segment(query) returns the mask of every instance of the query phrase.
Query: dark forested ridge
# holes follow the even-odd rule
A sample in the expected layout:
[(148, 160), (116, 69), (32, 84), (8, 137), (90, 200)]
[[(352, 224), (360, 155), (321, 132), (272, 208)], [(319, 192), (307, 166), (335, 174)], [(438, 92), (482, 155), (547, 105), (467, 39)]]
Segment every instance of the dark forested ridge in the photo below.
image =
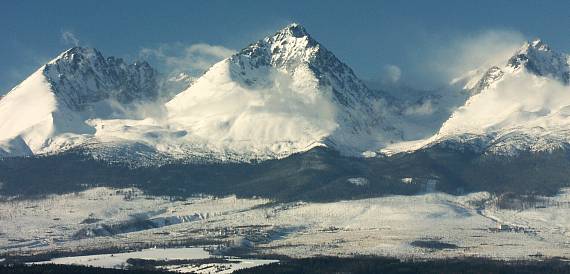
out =
[(264, 274), (268, 273), (277, 274), (328, 274), (332, 273), (355, 274), (379, 274), (377, 273), (389, 274), (393, 273), (402, 274), (433, 273), (433, 274), (460, 273), (512, 274), (549, 273), (553, 274), (562, 273), (570, 273), (570, 265), (566, 262), (554, 260), (538, 262), (524, 261), (508, 262), (496, 261), (485, 259), (450, 259), (429, 261), (411, 262), (402, 261), (397, 259), (373, 257), (351, 258), (324, 257), (322, 258), (315, 258), (299, 259), (266, 265), (253, 268), (235, 271), (234, 274)]
[(69, 265), (58, 265), (48, 264), (46, 265), (32, 265), (28, 266), (24, 265), (0, 266), (0, 273), (5, 274), (150, 274), (165, 273), (167, 272), (155, 270), (130, 270), (110, 269), (104, 268), (92, 267)]
[[(235, 194), (246, 197), (257, 196), (283, 200), (325, 201), (371, 197), (393, 194), (414, 194), (425, 191), (430, 181), (435, 182), (434, 189), (454, 194), (475, 191), (508, 192), (525, 194), (532, 193), (546, 195), (554, 194), (562, 187), (569, 186), (570, 170), (570, 155), (565, 151), (537, 154), (523, 154), (510, 158), (483, 155), (467, 151), (458, 152), (441, 148), (434, 148), (413, 153), (396, 155), (391, 157), (361, 158), (344, 157), (334, 151), (324, 148), (318, 148), (278, 160), (272, 160), (254, 164), (246, 163), (193, 164), (183, 163), (172, 163), (157, 167), (147, 167), (131, 168), (125, 165), (98, 161), (79, 153), (72, 152), (49, 156), (18, 158), (6, 158), (0, 161), (0, 194), (25, 196), (78, 191), (91, 186), (104, 186), (115, 187), (136, 186), (153, 195), (190, 196), (201, 193), (217, 195)], [(366, 178), (366, 184), (358, 185), (349, 182), (348, 178)], [(412, 182), (404, 183), (402, 178), (413, 178)]]

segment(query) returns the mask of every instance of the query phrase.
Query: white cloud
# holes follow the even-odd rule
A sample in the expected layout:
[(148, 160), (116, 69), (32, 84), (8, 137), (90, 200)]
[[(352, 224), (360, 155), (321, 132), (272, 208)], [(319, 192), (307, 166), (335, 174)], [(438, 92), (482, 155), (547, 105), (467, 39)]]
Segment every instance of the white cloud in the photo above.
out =
[(470, 71), (478, 69), (486, 69), (495, 65), (503, 65), (526, 40), (520, 32), (508, 30), (488, 30), (483, 32), (457, 37), (446, 42), (439, 41), (438, 45), (434, 50), (434, 54), (428, 54), (430, 59), (427, 60), (426, 73), (430, 73), (429, 71), (439, 74), (447, 82), (451, 79), (465, 74)]
[(440, 131), (444, 134), (456, 132), (468, 132), (479, 133), (504, 128), (518, 129), (523, 128), (540, 128), (545, 131), (551, 128), (563, 128), (568, 126), (570, 122), (568, 111), (570, 107), (570, 88), (559, 81), (550, 78), (537, 76), (527, 72), (507, 75), (494, 88), (486, 90), (471, 98), (468, 104), (458, 109), (444, 125)]
[(67, 45), (79, 46), (80, 42), (79, 40), (73, 32), (69, 31), (62, 31), (61, 36), (62, 41)]
[(434, 113), (435, 112), (435, 108), (431, 100), (427, 100), (418, 104), (411, 105), (404, 109), (403, 113), (406, 115), (430, 115)]
[(200, 75), (211, 66), (217, 62), (232, 55), (235, 51), (222, 46), (214, 45), (203, 43), (188, 45), (180, 43), (176, 43), (172, 44), (163, 44), (156, 48), (144, 48), (141, 50), (139, 56), (152, 62), (163, 71), (169, 74), (176, 74), (181, 72), (185, 72), (194, 75)]
[(384, 74), (383, 72), (384, 77), (384, 81), (390, 82), (391, 83), (395, 83), (399, 81), (402, 73), (400, 68), (398, 66), (392, 65), (388, 65), (384, 67)]
[(293, 75), (271, 69), (262, 74), (263, 83), (259, 82), (251, 86), (232, 78), (229, 65), (223, 64), (208, 71), (204, 80), (198, 82), (166, 104), (173, 127), (185, 131), (215, 144), (254, 148), (258, 151), (268, 150), (280, 152), (295, 149), (304, 148), (337, 130), (337, 109), (332, 100), (330, 90), (323, 90), (315, 83), (319, 80), (307, 70), (301, 69)]

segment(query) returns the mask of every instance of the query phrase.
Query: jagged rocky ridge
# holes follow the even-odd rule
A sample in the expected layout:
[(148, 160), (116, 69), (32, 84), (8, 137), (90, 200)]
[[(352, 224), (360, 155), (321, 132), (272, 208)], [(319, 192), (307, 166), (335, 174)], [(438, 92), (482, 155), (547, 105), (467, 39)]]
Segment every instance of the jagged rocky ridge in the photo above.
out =
[(114, 99), (122, 104), (128, 104), (135, 101), (154, 100), (158, 94), (158, 85), (157, 72), (146, 62), (136, 62), (128, 65), (120, 58), (111, 57), (105, 58), (99, 51), (89, 48), (74, 47), (59, 56), (43, 68), (43, 73), (50, 84), (55, 95), (70, 109), (74, 111), (81, 111), (95, 103), (110, 99)]

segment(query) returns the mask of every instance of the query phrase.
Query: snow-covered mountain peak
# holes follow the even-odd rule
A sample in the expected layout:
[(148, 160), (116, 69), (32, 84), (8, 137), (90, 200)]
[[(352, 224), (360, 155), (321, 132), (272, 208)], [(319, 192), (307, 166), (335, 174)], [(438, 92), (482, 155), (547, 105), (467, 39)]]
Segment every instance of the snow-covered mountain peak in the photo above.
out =
[(64, 52), (44, 66), (43, 73), (53, 88), (53, 92), (72, 110), (84, 110), (88, 105), (108, 99), (115, 100), (123, 104), (130, 103), (136, 101), (152, 100), (157, 96), (158, 88), (157, 73), (147, 62), (136, 62), (132, 64), (125, 63), (121, 58), (109, 57), (105, 58), (100, 52), (92, 48), (74, 47)]
[(549, 151), (570, 146), (570, 139), (568, 132), (570, 120), (566, 114), (570, 104), (570, 55), (557, 52), (540, 39), (535, 39), (524, 44), (509, 58), (505, 58), (505, 62), (484, 70), (478, 70), (465, 77), (467, 85), (463, 88), (469, 96), (461, 107), (457, 108), (441, 126), (437, 134), (430, 138), (412, 143), (402, 143), (386, 149), (390, 154), (396, 151), (414, 150), (438, 144), (451, 147), (455, 147), (495, 154), (513, 155), (523, 151)]
[(562, 106), (551, 103), (565, 101), (567, 88), (570, 78), (570, 60), (568, 55), (556, 52), (540, 39), (535, 39), (524, 44), (507, 62), (505, 66), (493, 66), (486, 71), (474, 87), (470, 90), (472, 96), (463, 107), (459, 108), (441, 128), (440, 133), (459, 133), (469, 132), (484, 133), (492, 131), (500, 131), (510, 127), (522, 126), (525, 122), (555, 111)]
[(570, 56), (566, 54), (556, 52), (540, 39), (536, 39), (526, 43), (508, 60), (507, 66), (507, 70), (514, 71), (518, 71), (524, 67), (529, 72), (538, 76), (544, 76), (553, 78), (566, 84), (570, 84)]
[(533, 40), (526, 43), (524, 47), (525, 47), (528, 52), (529, 47), (530, 48), (540, 51), (550, 51), (550, 47), (539, 38), (537, 38)]
[(301, 25), (294, 23), (278, 31), (274, 34), (266, 37), (250, 45), (234, 55), (230, 57), (230, 61), (237, 63), (245, 68), (249, 67), (253, 69), (263, 66), (271, 66), (284, 71), (293, 72), (299, 65), (310, 62), (316, 57), (316, 53), (320, 50), (321, 46), (315, 41)]
[(380, 139), (401, 136), (381, 118), (379, 98), (363, 84), (350, 68), (318, 42), (299, 24), (291, 24), (271, 35), (251, 44), (227, 59), (216, 64), (186, 90), (179, 94), (166, 104), (169, 118), (175, 128), (196, 134), (201, 140), (216, 141), (216, 145), (242, 153), (262, 153), (266, 155), (284, 155), (305, 150), (321, 142), (333, 143), (336, 148), (342, 147), (357, 151), (363, 148), (368, 149)]
[[(341, 61), (337, 57), (318, 42), (299, 24), (293, 23), (278, 31), (274, 34), (252, 44), (230, 58), (230, 62), (240, 67), (233, 76), (237, 79), (253, 75), (246, 72), (262, 68), (269, 68), (285, 72), (296, 77), (307, 77), (309, 73), (318, 83), (322, 87), (327, 87), (332, 93), (335, 100), (342, 105), (349, 107), (359, 106), (365, 111), (371, 111), (368, 105), (370, 100), (374, 95), (356, 75), (351, 68)], [(257, 83), (259, 79), (242, 79), (247, 83)]]
[(73, 47), (63, 52), (58, 56), (49, 62), (48, 64), (54, 64), (62, 62), (76, 63), (87, 62), (94, 63), (99, 62), (103, 62), (105, 58), (103, 56), (98, 50), (94, 48), (82, 47)]
[(297, 23), (291, 23), (289, 25), (277, 32), (276, 36), (283, 37), (289, 36), (297, 38), (301, 38), (303, 37), (310, 36), (309, 35), (305, 28), (301, 25)]
[(44, 65), (29, 77), (9, 92), (0, 102), (0, 155), (17, 155), (51, 152), (75, 145), (88, 136), (95, 133), (96, 129), (87, 122), (89, 119), (130, 118), (129, 113), (141, 104), (157, 98), (159, 84), (155, 70), (147, 62), (126, 63), (120, 58), (109, 57), (105, 58), (100, 52), (92, 48), (75, 47), (65, 51), (48, 63)]
[(470, 95), (475, 95), (488, 88), (493, 86), (502, 79), (505, 74), (514, 74), (524, 71), (540, 77), (547, 77), (552, 78), (566, 84), (570, 84), (570, 56), (566, 54), (556, 52), (548, 45), (540, 39), (534, 39), (534, 40), (526, 42), (510, 57), (502, 64), (497, 64), (487, 69), (481, 68), (463, 77), (458, 78), (453, 80), (456, 82), (464, 83), (463, 89), (468, 90)]
[(470, 95), (474, 95), (490, 87), (500, 80), (504, 75), (504, 71), (500, 68), (498, 66), (494, 66), (490, 68), (489, 68), (476, 83), (471, 89), (470, 87)]

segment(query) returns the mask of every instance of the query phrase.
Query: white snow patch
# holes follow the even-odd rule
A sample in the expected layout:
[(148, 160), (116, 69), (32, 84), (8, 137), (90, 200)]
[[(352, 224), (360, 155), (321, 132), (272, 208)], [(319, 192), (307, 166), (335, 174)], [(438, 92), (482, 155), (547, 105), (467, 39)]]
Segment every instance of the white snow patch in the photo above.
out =
[(351, 184), (358, 186), (364, 186), (369, 184), (369, 180), (367, 178), (361, 177), (358, 177), (354, 178), (348, 178), (347, 181)]

